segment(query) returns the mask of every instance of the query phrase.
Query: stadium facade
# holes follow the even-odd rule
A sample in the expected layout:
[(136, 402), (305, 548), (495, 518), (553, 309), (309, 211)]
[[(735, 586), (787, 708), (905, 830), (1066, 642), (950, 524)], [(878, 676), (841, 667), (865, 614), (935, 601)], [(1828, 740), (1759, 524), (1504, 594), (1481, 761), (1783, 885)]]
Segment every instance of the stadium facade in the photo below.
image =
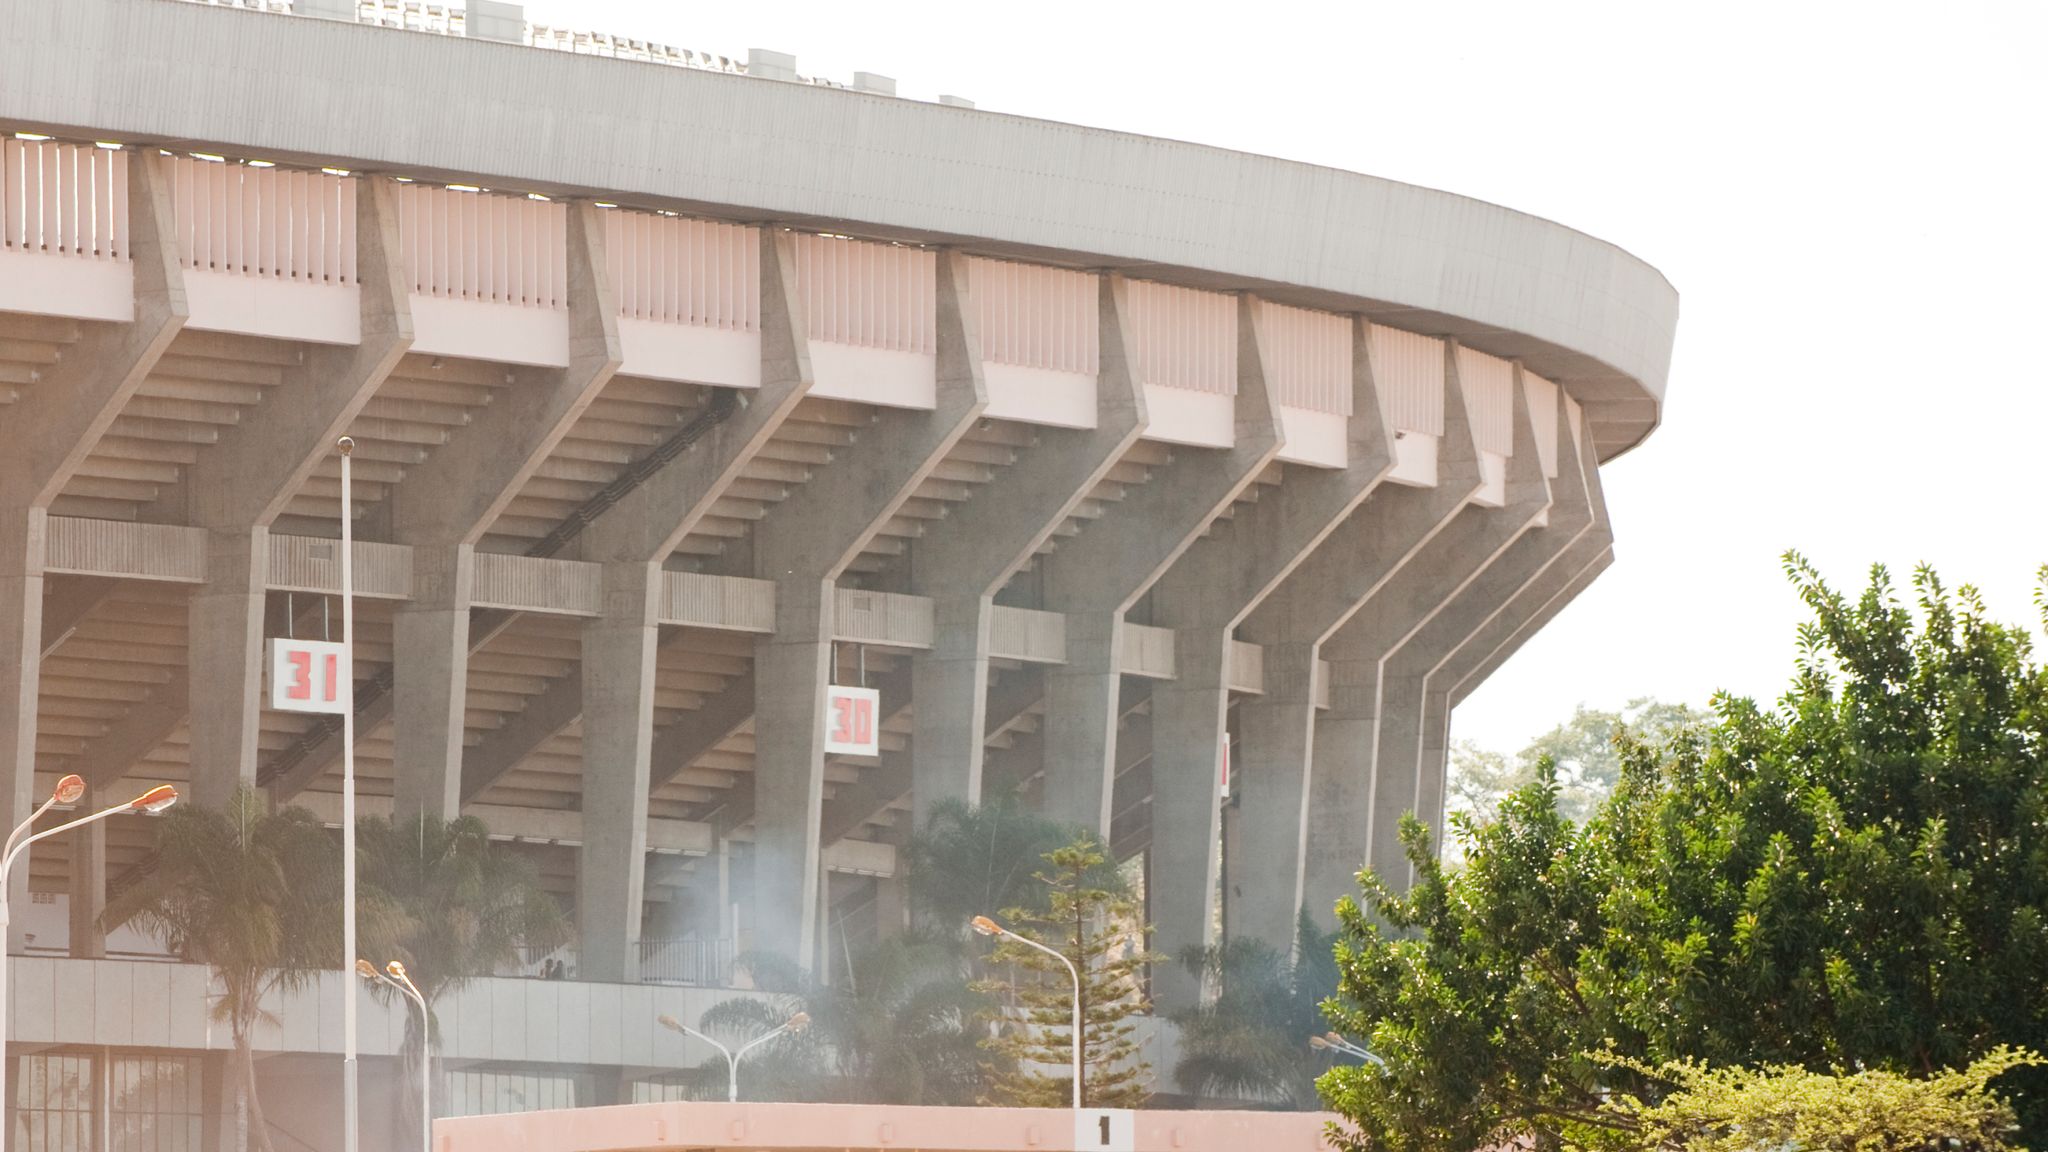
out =
[[(296, 14), (169, 0), (0, 0), (0, 753), (14, 767), (7, 824), (74, 770), (98, 798), (169, 780), (207, 804), (248, 783), (338, 821), (341, 742), (329, 717), (267, 708), (266, 642), (334, 634), (342, 436), (353, 437), (358, 768), (365, 812), (473, 813), (533, 857), (578, 923), (570, 981), (482, 980), (445, 1013), (451, 1064), (577, 1099), (631, 1099), (625, 1080), (687, 1058), (651, 1017), (704, 1005), (734, 948), (771, 947), (830, 970), (845, 941), (901, 923), (906, 833), (938, 801), (1014, 793), (1142, 861), (1160, 950), (1246, 933), (1286, 946), (1298, 908), (1328, 909), (1364, 861), (1402, 875), (1399, 817), (1441, 818), (1450, 711), (1611, 562), (1600, 467), (1657, 427), (1676, 320), (1677, 294), (1652, 267), (1570, 228), (1456, 195), (1287, 161), (898, 97), (886, 77), (817, 82), (774, 52), (735, 58), (527, 25), (516, 5), (298, 0)], [(146, 819), (126, 816), (37, 851), (14, 891), (15, 1077), (68, 1059), (104, 1085), (129, 1061), (179, 1061), (224, 1044), (207, 1029), (205, 972), (150, 959), (151, 942), (97, 914), (150, 852)], [(281, 1094), (335, 1052), (340, 976), (309, 991), (264, 1040)], [(873, 755), (837, 754), (844, 715), (872, 706)], [(1156, 998), (1171, 1007), (1200, 993), (1162, 968)]]

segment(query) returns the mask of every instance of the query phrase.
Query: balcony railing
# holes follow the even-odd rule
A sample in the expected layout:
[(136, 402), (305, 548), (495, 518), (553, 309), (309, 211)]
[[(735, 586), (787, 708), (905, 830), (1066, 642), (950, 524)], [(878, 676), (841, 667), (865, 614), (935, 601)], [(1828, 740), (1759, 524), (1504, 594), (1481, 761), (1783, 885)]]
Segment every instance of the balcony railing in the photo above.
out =
[(638, 941), (640, 979), (641, 983), (714, 987), (732, 987), (734, 950), (732, 941), (721, 939), (651, 939)]

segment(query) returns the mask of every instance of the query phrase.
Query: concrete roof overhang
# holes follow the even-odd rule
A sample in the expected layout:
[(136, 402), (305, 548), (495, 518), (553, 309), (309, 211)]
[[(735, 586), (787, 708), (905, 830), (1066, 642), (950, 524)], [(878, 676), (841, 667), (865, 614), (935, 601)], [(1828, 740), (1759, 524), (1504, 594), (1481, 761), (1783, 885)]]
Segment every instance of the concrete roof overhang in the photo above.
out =
[(1660, 415), (1678, 312), (1677, 291), (1652, 267), (1613, 245), (1550, 221), (1447, 192), (1322, 167), (1164, 139), (843, 90), (428, 34), (162, 0), (0, 0), (0, 117), (8, 126), (563, 195), (574, 194), (736, 220), (790, 224), (1094, 268), (1348, 312), (1521, 360), (1586, 403), (1603, 459), (1627, 450), (1655, 428)]

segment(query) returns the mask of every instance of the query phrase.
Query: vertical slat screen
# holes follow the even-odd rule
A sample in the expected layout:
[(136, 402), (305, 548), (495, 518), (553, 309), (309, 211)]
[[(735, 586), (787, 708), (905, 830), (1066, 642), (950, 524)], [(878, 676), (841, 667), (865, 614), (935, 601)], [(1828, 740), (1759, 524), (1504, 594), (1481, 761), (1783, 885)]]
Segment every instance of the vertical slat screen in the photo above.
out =
[(1291, 407), (1348, 417), (1352, 412), (1352, 323), (1346, 316), (1261, 302), (1263, 352), (1265, 361), (1276, 377), (1271, 383), (1281, 403)]
[(1456, 352), (1460, 382), (1465, 395), (1477, 445), (1480, 449), (1505, 456), (1512, 455), (1513, 437), (1512, 397), (1514, 374), (1513, 363), (1461, 346)]
[(611, 208), (603, 213), (618, 313), (629, 318), (728, 330), (753, 331), (757, 326), (759, 286), (758, 265), (758, 231), (751, 227)]
[(1142, 281), (1131, 281), (1129, 287), (1130, 320), (1135, 332), (1134, 367), (1141, 383), (1205, 393), (1235, 395), (1237, 388), (1237, 300), (1234, 296)]
[(925, 354), (935, 354), (936, 258), (933, 251), (826, 236), (796, 234), (798, 288), (806, 309), (810, 340)]
[(982, 354), (986, 361), (1092, 376), (1099, 372), (1099, 290), (1097, 276), (1088, 273), (975, 257), (969, 260), (970, 285), (977, 311)]
[(354, 230), (355, 180), (325, 172), (308, 172), (176, 157), (170, 158), (174, 221), (182, 263), (190, 269), (316, 284), (351, 284), (355, 273)]
[(126, 153), (58, 141), (0, 140), (0, 246), (7, 250), (68, 255), (91, 259), (127, 259), (126, 170), (128, 159)]
[(1442, 436), (1444, 428), (1445, 361), (1443, 341), (1375, 324), (1369, 332), (1369, 351), (1375, 382), (1386, 402), (1390, 418), (1396, 430)]
[(400, 243), (410, 290), (421, 295), (560, 310), (566, 307), (566, 205), (557, 202), (404, 183), (397, 186)]

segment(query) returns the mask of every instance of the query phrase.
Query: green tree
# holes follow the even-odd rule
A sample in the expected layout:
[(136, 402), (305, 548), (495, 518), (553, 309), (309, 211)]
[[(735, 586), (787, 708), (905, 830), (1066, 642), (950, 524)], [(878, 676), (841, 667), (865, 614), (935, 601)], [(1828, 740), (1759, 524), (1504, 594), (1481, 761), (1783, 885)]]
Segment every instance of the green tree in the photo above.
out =
[(337, 842), (313, 815), (297, 807), (270, 814), (261, 795), (244, 787), (220, 809), (181, 804), (158, 824), (156, 867), (110, 902), (104, 917), (109, 924), (129, 920), (160, 937), (170, 951), (184, 959), (209, 964), (223, 991), (212, 1012), (229, 1029), (233, 1044), (229, 1081), (235, 1094), (233, 1115), (239, 1141), (266, 1152), (274, 1148), (257, 1093), (251, 1037), (255, 1028), (268, 1017), (262, 1003), (270, 992), (304, 987), (319, 969), (338, 968), (341, 957), (341, 872)]
[(1626, 740), (1660, 747), (1682, 733), (1712, 725), (1714, 714), (1682, 704), (1638, 696), (1618, 711), (1577, 706), (1571, 718), (1539, 736), (1512, 758), (1466, 739), (1453, 743), (1448, 784), (1449, 808), (1489, 819), (1504, 796), (1536, 779), (1538, 764), (1547, 757), (1556, 765), (1562, 811), (1571, 819), (1584, 822), (1616, 787), (1621, 773), (1620, 745)]
[[(1834, 593), (1798, 555), (1787, 555), (1787, 571), (1808, 607), (1793, 686), (1775, 708), (1722, 696), (1711, 728), (1681, 731), (1660, 749), (1623, 738), (1619, 787), (1584, 826), (1565, 817), (1554, 771), (1512, 796), (1492, 824), (1455, 820), (1469, 863), (1456, 875), (1441, 871), (1419, 826), (1404, 832), (1419, 883), (1403, 897), (1368, 878), (1364, 908), (1343, 905), (1342, 1000), (1331, 1007), (1344, 1029), (1367, 1035), (1388, 1067), (1338, 1070), (1323, 1080), (1327, 1100), (1356, 1123), (1356, 1147), (1407, 1148), (1524, 1134), (1555, 1142), (1574, 1123), (1599, 1124), (1606, 1092), (1656, 1093), (1626, 1068), (1598, 1066), (1587, 1054), (1610, 1049), (1627, 1060), (1856, 1067), (1931, 1075), (2001, 1045), (2048, 1046), (2048, 673), (2032, 660), (2027, 633), (1991, 622), (1974, 592), (1949, 593), (1930, 570), (1914, 576), (1915, 604), (1903, 604), (1881, 567), (1857, 600)], [(2008, 1073), (2025, 1139), (2048, 1137), (2048, 1085), (2038, 1067)]]
[(1329, 1057), (1309, 1047), (1308, 1037), (1325, 1032), (1321, 1003), (1337, 991), (1337, 972), (1333, 951), (1336, 936), (1319, 928), (1304, 909), (1298, 921), (1294, 953), (1291, 957), (1254, 938), (1236, 937), (1214, 946), (1189, 948), (1180, 961), (1217, 992), (1213, 999), (1173, 1014), (1180, 1033), (1180, 1059), (1173, 1072), (1181, 1090), (1196, 1096), (1257, 1102), (1295, 1110), (1313, 1110), (1319, 1107), (1315, 1078), (1330, 1067)]
[(936, 804), (925, 825), (914, 832), (907, 853), (907, 869), (914, 919), (927, 930), (966, 938), (972, 918), (1015, 907), (1043, 908), (1047, 891), (1034, 875), (1044, 854), (1072, 842), (1081, 831), (1026, 810), (1012, 798), (1002, 798), (976, 807), (952, 799)]
[[(425, 814), (406, 819), (362, 818), (357, 825), (359, 881), (363, 889), (388, 903), (395, 913), (382, 925), (359, 930), (359, 944), (374, 964), (400, 959), (428, 1006), (430, 1032), (439, 1035), (433, 1010), (441, 996), (518, 959), (520, 945), (547, 950), (568, 940), (568, 924), (556, 900), (542, 887), (530, 860), (489, 839), (487, 826), (473, 816), (446, 821)], [(393, 1131), (412, 1141), (419, 1130), (419, 1063), (427, 1052), (416, 1014), (408, 1010), (403, 1062), (404, 1105), (393, 1116)], [(380, 984), (376, 992), (387, 1000), (396, 994)]]
[(1081, 1096), (1086, 1107), (1127, 1108), (1142, 1106), (1150, 1094), (1150, 1065), (1139, 1059), (1133, 1018), (1149, 1009), (1143, 990), (1146, 971), (1162, 957), (1144, 950), (1139, 903), (1124, 893), (1099, 844), (1086, 836), (1042, 855), (1048, 867), (1036, 873), (1044, 900), (1003, 910), (1008, 931), (1056, 951), (1062, 960), (1005, 935), (989, 959), (1026, 975), (1025, 980), (983, 982), (982, 989), (1004, 999), (1004, 1008), (992, 1017), (1001, 1030), (982, 1044), (992, 1054), (993, 1102), (1014, 1106), (1061, 1107), (1070, 1101), (1075, 982), (1067, 964), (1078, 974), (1082, 1039)]

